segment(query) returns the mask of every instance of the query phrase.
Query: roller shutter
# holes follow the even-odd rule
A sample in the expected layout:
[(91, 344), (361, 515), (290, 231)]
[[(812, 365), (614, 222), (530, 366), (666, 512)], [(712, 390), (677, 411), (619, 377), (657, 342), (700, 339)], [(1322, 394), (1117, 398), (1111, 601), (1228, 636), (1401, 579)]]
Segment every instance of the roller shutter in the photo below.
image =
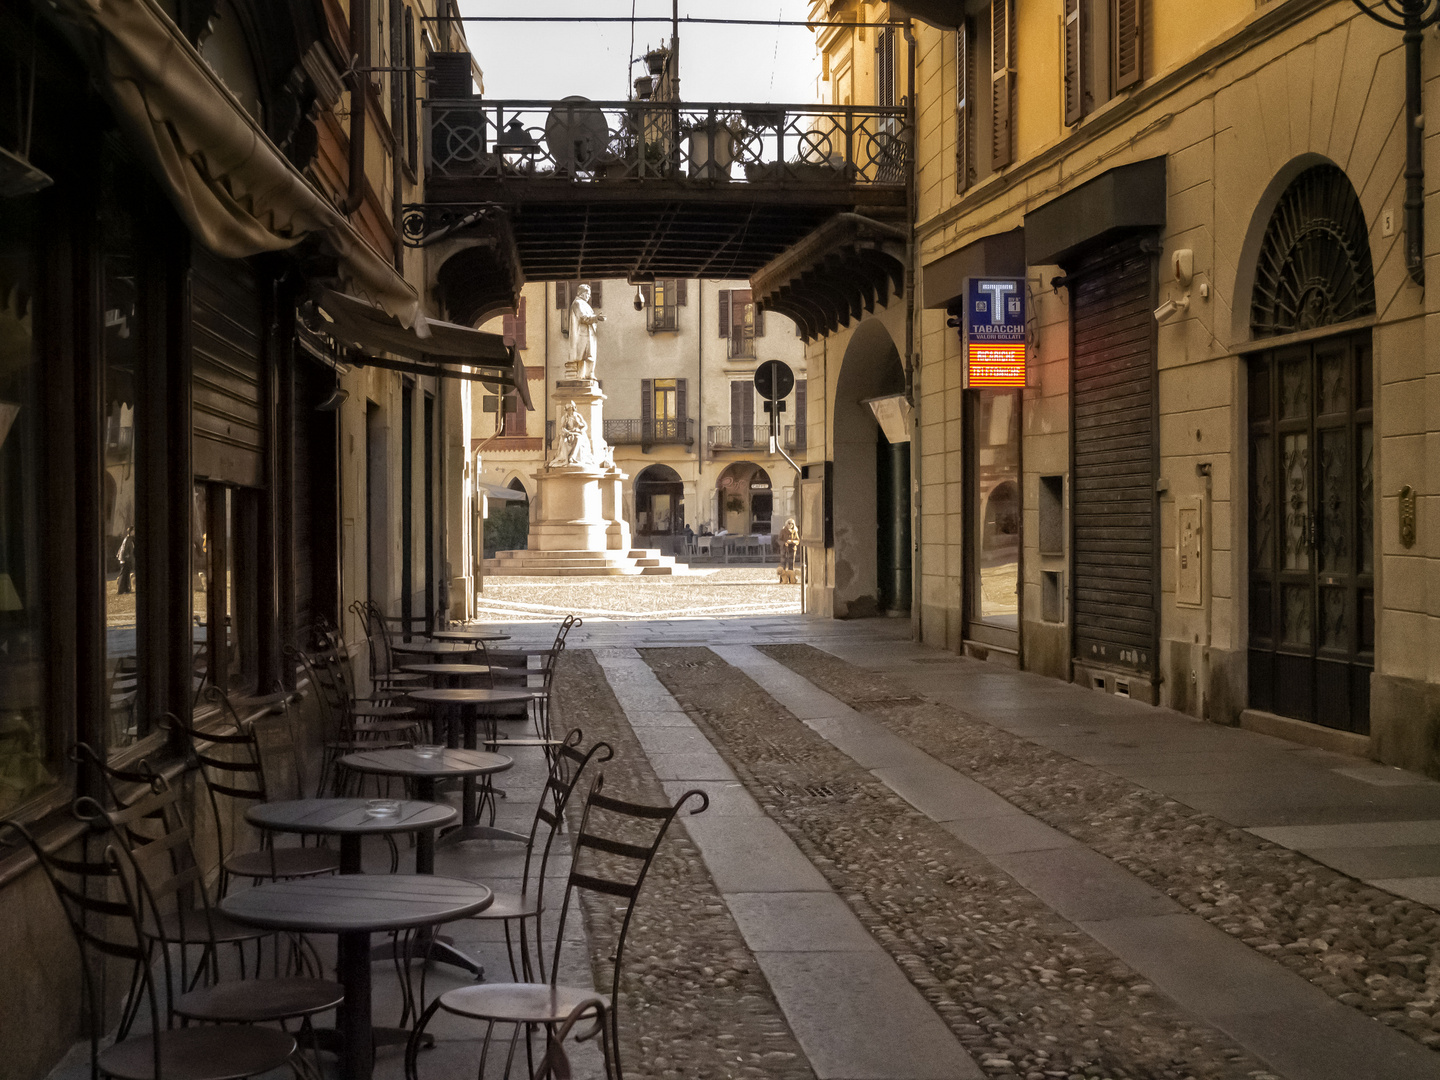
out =
[(196, 246), (192, 264), (192, 365), (193, 471), (197, 477), (254, 487), (262, 486), (265, 439), (260, 370), (265, 325), (263, 295), (255, 274), (245, 262), (220, 259)]
[(1132, 241), (1089, 257), (1072, 270), (1073, 370), (1072, 412), (1074, 452), (1072, 508), (1074, 575), (1073, 607), (1075, 655), (1078, 662), (1150, 675), (1155, 668), (1158, 622), (1158, 516), (1155, 493), (1157, 438), (1153, 303), (1153, 257)]

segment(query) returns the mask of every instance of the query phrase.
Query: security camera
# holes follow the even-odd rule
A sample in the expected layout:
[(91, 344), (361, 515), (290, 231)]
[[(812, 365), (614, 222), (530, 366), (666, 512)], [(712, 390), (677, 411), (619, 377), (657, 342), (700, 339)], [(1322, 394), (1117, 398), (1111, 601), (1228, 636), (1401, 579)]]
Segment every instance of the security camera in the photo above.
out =
[(643, 310), (645, 305), (643, 290), (637, 284), (633, 302), (634, 309), (638, 312)]
[(1163, 322), (1170, 318), (1178, 312), (1187, 309), (1189, 305), (1189, 298), (1187, 294), (1179, 300), (1168, 300), (1153, 311), (1153, 316), (1157, 322)]

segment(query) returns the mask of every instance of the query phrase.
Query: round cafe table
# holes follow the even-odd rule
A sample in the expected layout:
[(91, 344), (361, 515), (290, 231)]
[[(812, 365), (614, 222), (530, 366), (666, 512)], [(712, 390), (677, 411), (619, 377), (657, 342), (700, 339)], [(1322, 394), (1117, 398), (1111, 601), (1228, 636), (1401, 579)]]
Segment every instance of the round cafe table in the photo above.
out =
[(491, 676), (492, 669), (488, 665), (456, 662), (436, 662), (432, 663), (417, 663), (401, 665), (403, 671), (422, 674), (442, 679), (452, 686), (459, 686), (465, 679)]
[(490, 888), (470, 881), (423, 875), (354, 875), (283, 881), (235, 891), (220, 899), (220, 910), (238, 923), (269, 930), (303, 933), (334, 933), (338, 935), (337, 974), (346, 994), (337, 1012), (341, 1080), (368, 1080), (373, 1075), (375, 1034), (371, 1013), (371, 932), (413, 930), (468, 917), (486, 909), (494, 900)]
[[(510, 703), (528, 702), (533, 696), (531, 691), (522, 689), (458, 688), (438, 688), (413, 691), (409, 696), (415, 700), (442, 707), (453, 706), (464, 734), (457, 739), (456, 725), (446, 725), (447, 743), (452, 749), (459, 741), (467, 750), (477, 749), (477, 725), (482, 715), (495, 705)], [(474, 777), (464, 780), (465, 789), (463, 803), (465, 816), (461, 827), (447, 834), (444, 839), (448, 843), (466, 839), (489, 838), (479, 825), (479, 807), (473, 801), (476, 784)], [(494, 804), (492, 790), (492, 821)]]
[(482, 650), (483, 643), (469, 643), (421, 640), (406, 642), (395, 642), (390, 647), (392, 652), (399, 654), (442, 656), (472, 655)]
[(337, 835), (340, 840), (340, 873), (345, 876), (361, 874), (361, 840), (365, 835), (418, 832), (417, 849), (430, 844), (433, 858), (433, 830), (452, 823), (458, 815), (454, 807), (427, 801), (398, 800), (399, 808), (395, 814), (377, 816), (369, 812), (369, 800), (358, 798), (332, 798), (267, 802), (255, 804), (248, 809), (245, 816), (252, 825), (264, 830), (313, 835)]
[(477, 629), (473, 630), (454, 630), (434, 631), (429, 635), (431, 639), (444, 642), (485, 642), (510, 640), (512, 635), (496, 632)]
[[(422, 800), (433, 802), (437, 797), (438, 781), (449, 778), (471, 779), (505, 771), (513, 767), (513, 759), (503, 755), (479, 750), (445, 749), (435, 757), (427, 758), (410, 748), (393, 748), (355, 753), (339, 759), (340, 766), (358, 773), (402, 777), (414, 782), (416, 795)], [(465, 969), (480, 978), (485, 971), (479, 962), (455, 947), (450, 938), (434, 935), (417, 944), (417, 948), (428, 948), (427, 956), (433, 960)], [(416, 869), (418, 874), (433, 874), (435, 846), (432, 833), (420, 833), (416, 854)], [(485, 830), (494, 838), (524, 842), (528, 837), (506, 830)], [(389, 955), (383, 947), (375, 951), (375, 959), (385, 958)], [(465, 821), (469, 829), (480, 829), (474, 821)], [(465, 807), (470, 811), (470, 801), (466, 800)]]

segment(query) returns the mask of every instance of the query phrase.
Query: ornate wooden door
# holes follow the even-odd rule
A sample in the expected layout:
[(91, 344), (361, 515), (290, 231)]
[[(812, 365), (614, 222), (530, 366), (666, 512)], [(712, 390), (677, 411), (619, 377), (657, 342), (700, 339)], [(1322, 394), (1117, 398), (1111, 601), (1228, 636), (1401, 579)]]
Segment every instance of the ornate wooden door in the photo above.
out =
[(1374, 662), (1373, 388), (1370, 333), (1366, 332), (1257, 354), (1249, 364), (1249, 692), (1251, 707), (1362, 734), (1369, 730), (1369, 678)]

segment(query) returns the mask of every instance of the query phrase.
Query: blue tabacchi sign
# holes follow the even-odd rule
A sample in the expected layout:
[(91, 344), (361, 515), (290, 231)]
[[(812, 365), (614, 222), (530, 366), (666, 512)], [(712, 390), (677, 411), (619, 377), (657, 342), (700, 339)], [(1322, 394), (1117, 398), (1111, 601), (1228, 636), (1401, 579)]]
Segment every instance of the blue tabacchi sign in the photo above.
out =
[(994, 344), (1025, 343), (1025, 280), (1021, 278), (972, 278), (967, 279), (966, 300), (966, 338), (970, 344)]
[(1021, 278), (968, 278), (964, 322), (965, 387), (969, 389), (1015, 389), (1026, 385), (1026, 363), (1025, 280)]

